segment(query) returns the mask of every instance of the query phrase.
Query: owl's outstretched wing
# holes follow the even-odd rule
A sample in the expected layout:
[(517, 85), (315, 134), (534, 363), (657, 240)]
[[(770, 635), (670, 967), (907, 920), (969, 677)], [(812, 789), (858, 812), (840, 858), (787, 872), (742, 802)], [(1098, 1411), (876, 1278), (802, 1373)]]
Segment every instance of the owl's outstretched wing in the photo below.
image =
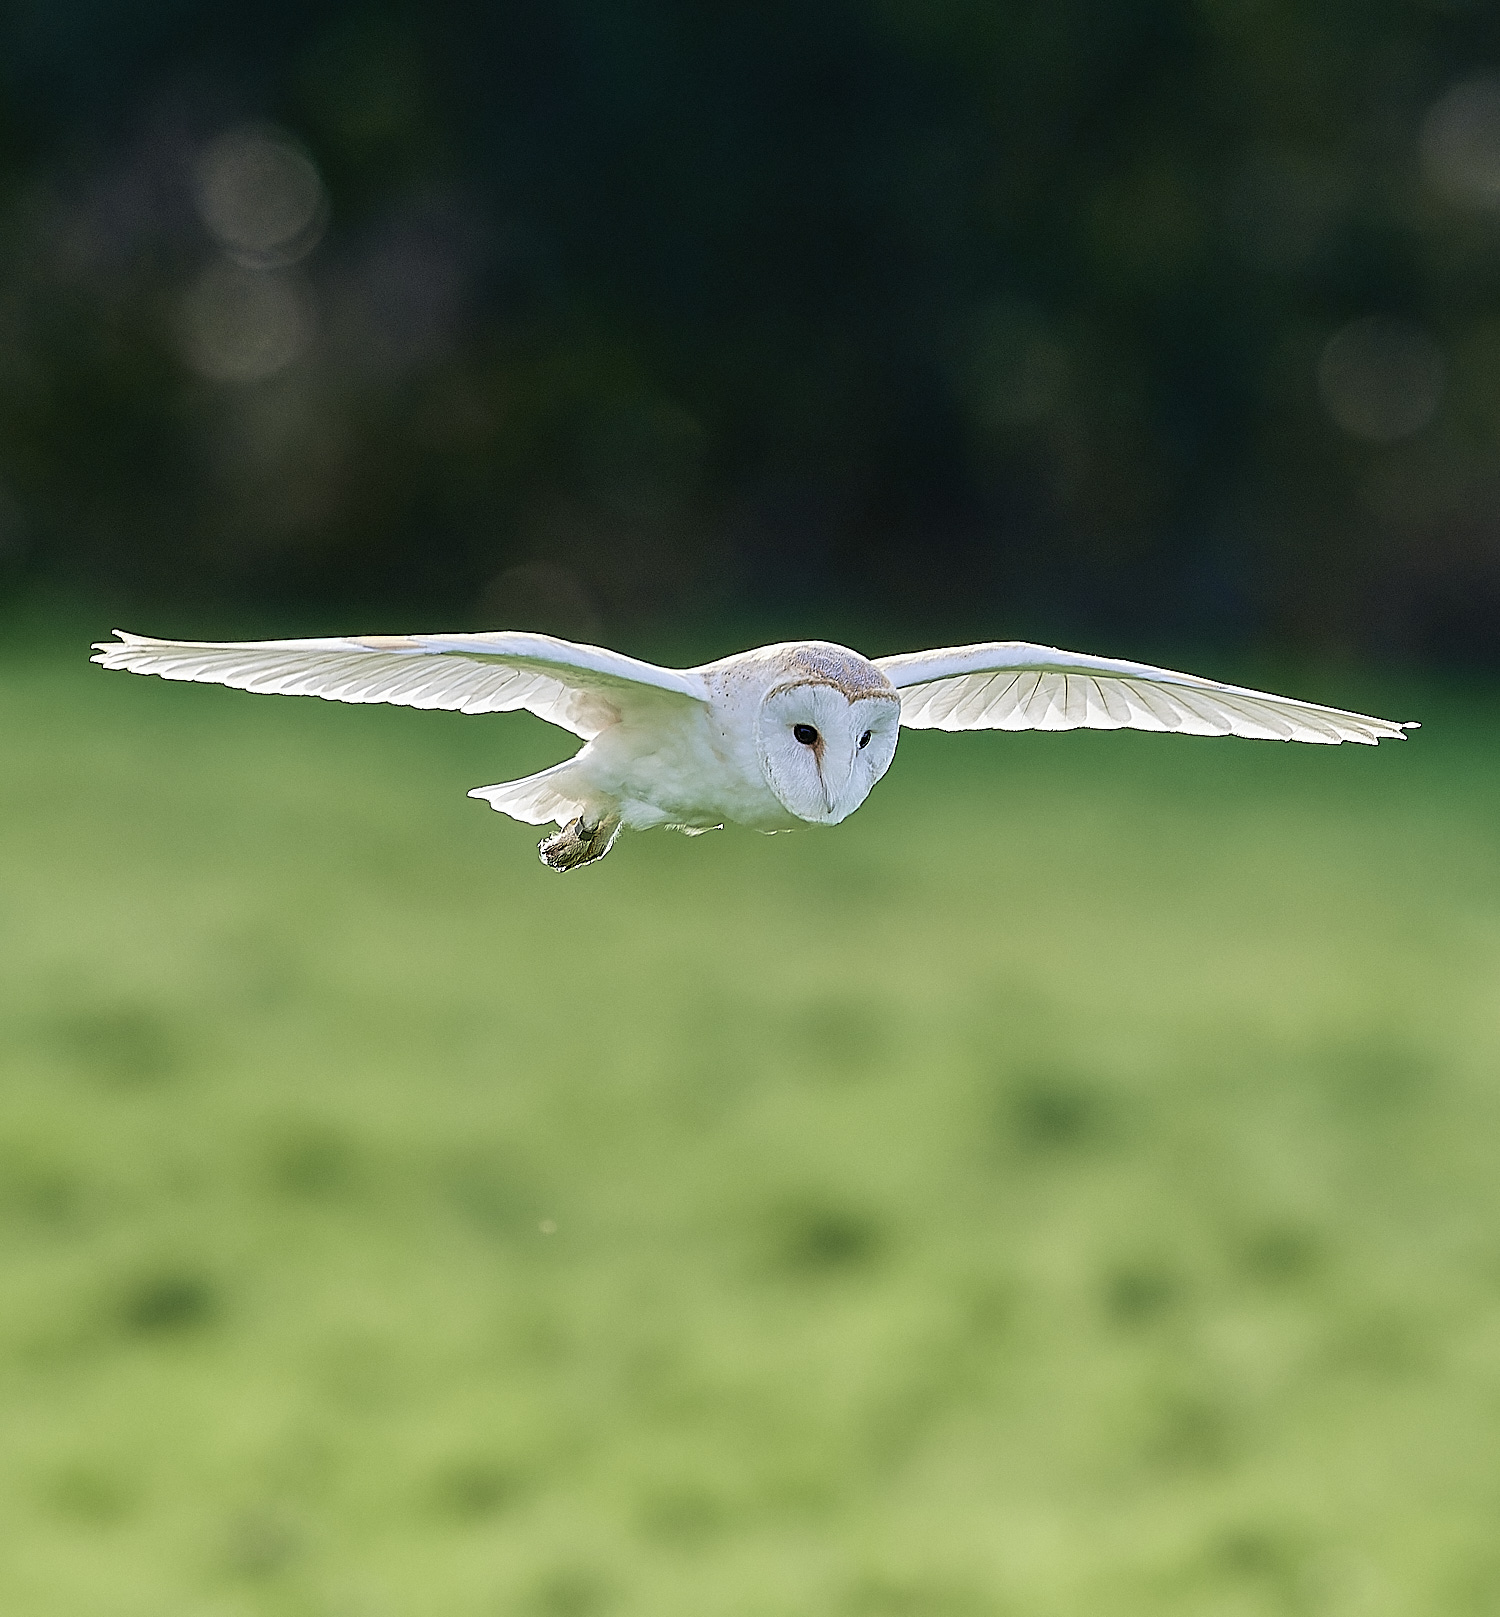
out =
[(1349, 741), (1372, 745), (1384, 738), (1399, 738), (1416, 725), (1371, 717), (1132, 662), (1099, 657), (1019, 642), (1001, 642), (899, 655), (874, 660), (900, 692), (902, 725), (915, 728), (1029, 730), (1130, 729), (1334, 744)]
[(427, 634), (220, 643), (160, 640), (116, 630), (118, 641), (96, 644), (94, 661), (108, 668), (261, 692), (313, 696), (353, 703), (382, 703), (478, 714), (523, 709), (589, 740), (619, 720), (661, 704), (706, 702), (707, 694), (695, 675), (652, 665), (612, 651), (540, 634), (518, 632)]

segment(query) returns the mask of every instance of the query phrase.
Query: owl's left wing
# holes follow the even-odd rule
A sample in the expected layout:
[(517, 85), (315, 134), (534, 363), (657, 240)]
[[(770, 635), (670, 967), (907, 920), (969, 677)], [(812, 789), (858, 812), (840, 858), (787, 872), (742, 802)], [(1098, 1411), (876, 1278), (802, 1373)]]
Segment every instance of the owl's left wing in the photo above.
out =
[(665, 704), (707, 702), (707, 693), (696, 675), (653, 665), (607, 649), (528, 632), (426, 634), (220, 643), (162, 640), (115, 630), (118, 641), (97, 644), (94, 661), (110, 668), (260, 692), (314, 696), (351, 703), (380, 703), (477, 713), (524, 709), (587, 740), (630, 714)]
[(1018, 642), (1000, 642), (874, 659), (900, 693), (902, 725), (915, 728), (1029, 730), (1122, 729), (1236, 736), (1333, 745), (1346, 741), (1373, 745), (1383, 738), (1401, 738), (1415, 723), (1389, 721), (1141, 664)]

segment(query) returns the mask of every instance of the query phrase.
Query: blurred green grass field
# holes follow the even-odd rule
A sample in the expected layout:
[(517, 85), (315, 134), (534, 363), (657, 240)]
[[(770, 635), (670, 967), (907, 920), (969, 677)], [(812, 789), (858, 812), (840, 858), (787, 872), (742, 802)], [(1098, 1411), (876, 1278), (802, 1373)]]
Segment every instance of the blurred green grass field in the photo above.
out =
[(1112, 1617), (1116, 1614), (1479, 1614), (1500, 1610), (1500, 838), (1500, 702), (1419, 689), (1293, 688), (1427, 722), (1408, 744), (1336, 750), (1142, 736), (909, 736), (870, 804), (837, 832), (626, 837), (601, 866), (562, 879), (537, 863), (536, 836), (462, 794), (562, 757), (570, 740), (525, 717), (470, 718), (264, 698), (104, 674), (54, 634), (0, 655), (0, 1054), (0, 1510), (0, 1611), (54, 1617)]

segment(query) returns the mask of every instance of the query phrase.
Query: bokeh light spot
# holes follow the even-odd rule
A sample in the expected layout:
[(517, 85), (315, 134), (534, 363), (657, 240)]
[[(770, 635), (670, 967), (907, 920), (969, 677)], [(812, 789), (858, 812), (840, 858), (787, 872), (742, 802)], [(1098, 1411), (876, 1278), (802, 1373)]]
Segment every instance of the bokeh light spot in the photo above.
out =
[(284, 265), (300, 259), (315, 246), (323, 230), (325, 193), (318, 171), (306, 155), (278, 131), (262, 125), (245, 125), (229, 130), (210, 143), (200, 155), (195, 168), (195, 201), (205, 226), (225, 251), (247, 263)]
[(304, 351), (315, 330), (315, 317), (308, 292), (301, 283), (285, 275), (261, 273), (221, 261), (207, 268), (181, 302), (179, 330), (184, 358), (193, 369), (215, 381), (252, 382), (267, 378), (286, 368)]
[(1473, 207), (1500, 208), (1500, 75), (1491, 74), (1463, 81), (1449, 89), (1432, 107), (1424, 122), (1421, 137), (1422, 167), (1430, 184), (1452, 201)]
[(1445, 377), (1444, 359), (1432, 340), (1417, 326), (1380, 317), (1358, 320), (1340, 329), (1324, 346), (1317, 367), (1318, 384), (1325, 407), (1336, 424), (1350, 436), (1374, 442), (1390, 442), (1413, 435), (1431, 422), (1442, 399)]

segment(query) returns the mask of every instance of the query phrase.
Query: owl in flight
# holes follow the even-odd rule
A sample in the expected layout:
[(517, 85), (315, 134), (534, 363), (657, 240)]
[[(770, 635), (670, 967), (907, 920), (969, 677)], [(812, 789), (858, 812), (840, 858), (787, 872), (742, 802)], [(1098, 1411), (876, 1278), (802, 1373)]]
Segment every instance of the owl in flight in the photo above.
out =
[(518, 821), (561, 828), (538, 845), (543, 863), (564, 872), (604, 857), (621, 829), (671, 828), (694, 834), (735, 822), (765, 831), (841, 823), (860, 806), (893, 761), (901, 726), (941, 730), (1130, 729), (1335, 744), (1345, 741), (1372, 744), (1415, 727), (1144, 665), (1018, 642), (989, 643), (873, 659), (822, 640), (775, 644), (686, 670), (658, 667), (609, 650), (526, 632), (428, 634), (224, 643), (163, 641), (116, 630), (117, 640), (93, 647), (103, 667), (256, 691), (479, 713), (524, 709), (583, 738), (577, 755), (537, 774), (470, 792)]

